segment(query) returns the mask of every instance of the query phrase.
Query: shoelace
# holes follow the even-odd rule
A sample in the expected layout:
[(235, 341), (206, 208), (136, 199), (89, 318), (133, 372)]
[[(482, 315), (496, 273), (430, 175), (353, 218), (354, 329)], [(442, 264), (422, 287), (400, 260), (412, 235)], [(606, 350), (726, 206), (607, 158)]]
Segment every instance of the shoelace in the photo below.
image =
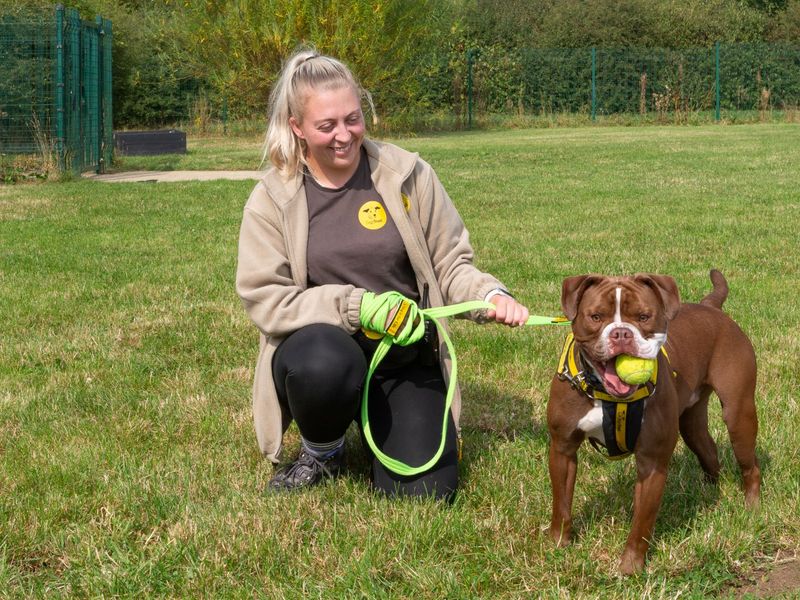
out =
[(326, 476), (332, 478), (334, 475), (326, 465), (324, 461), (310, 454), (304, 449), (302, 449), (296, 461), (288, 467), (284, 474), (284, 479), (288, 479), (293, 478), (301, 468), (309, 468), (312, 474), (315, 472), (317, 468), (321, 469)]

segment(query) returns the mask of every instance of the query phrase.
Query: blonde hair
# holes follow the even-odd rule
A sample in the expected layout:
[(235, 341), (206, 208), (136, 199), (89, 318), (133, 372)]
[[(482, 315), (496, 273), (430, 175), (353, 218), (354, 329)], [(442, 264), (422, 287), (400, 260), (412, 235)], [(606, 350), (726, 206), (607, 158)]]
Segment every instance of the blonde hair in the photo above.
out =
[(374, 108), (371, 97), (367, 91), (363, 90), (347, 66), (332, 57), (321, 55), (312, 49), (302, 49), (294, 54), (285, 62), (280, 76), (271, 91), (269, 105), (269, 118), (262, 159), (262, 163), (267, 159), (287, 177), (293, 177), (306, 164), (305, 151), (305, 142), (296, 136), (289, 123), (290, 117), (294, 117), (298, 123), (302, 123), (306, 99), (312, 90), (321, 89), (326, 90), (350, 87), (361, 97), (366, 98), (373, 115), (373, 122), (376, 123)]

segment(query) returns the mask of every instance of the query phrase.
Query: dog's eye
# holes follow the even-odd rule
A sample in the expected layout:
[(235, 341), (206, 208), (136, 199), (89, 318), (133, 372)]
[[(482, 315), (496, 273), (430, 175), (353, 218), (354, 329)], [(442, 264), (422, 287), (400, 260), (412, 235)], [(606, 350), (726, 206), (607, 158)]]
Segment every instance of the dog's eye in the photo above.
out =
[(642, 322), (646, 322), (650, 319), (650, 315), (644, 313), (639, 315), (639, 321)]
[(600, 322), (602, 319), (601, 315), (597, 313), (595, 313), (590, 316), (590, 318), (595, 322)]

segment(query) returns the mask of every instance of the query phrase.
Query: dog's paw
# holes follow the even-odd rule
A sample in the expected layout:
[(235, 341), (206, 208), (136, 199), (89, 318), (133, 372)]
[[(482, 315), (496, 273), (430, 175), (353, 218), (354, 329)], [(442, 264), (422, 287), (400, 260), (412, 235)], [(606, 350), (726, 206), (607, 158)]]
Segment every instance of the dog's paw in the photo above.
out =
[(567, 527), (551, 527), (549, 530), (549, 534), (555, 545), (560, 548), (568, 546), (571, 540), (571, 530)]
[(619, 566), (619, 571), (621, 574), (626, 576), (635, 575), (643, 571), (644, 567), (644, 556), (637, 555), (633, 552), (626, 550), (622, 555)]

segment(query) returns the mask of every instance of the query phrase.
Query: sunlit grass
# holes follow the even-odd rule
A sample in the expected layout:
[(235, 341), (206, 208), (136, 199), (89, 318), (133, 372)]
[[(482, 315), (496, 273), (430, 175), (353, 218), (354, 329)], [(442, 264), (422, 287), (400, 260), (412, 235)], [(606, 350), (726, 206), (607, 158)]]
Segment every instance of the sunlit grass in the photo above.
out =
[[(355, 431), (350, 431), (348, 475), (329, 486), (283, 498), (263, 494), (272, 467), (258, 456), (251, 422), (250, 391), (258, 339), (233, 290), (238, 226), (251, 182), (104, 184), (88, 181), (2, 187), (0, 197), (0, 596), (105, 596), (517, 598), (521, 597), (634, 598), (714, 597), (783, 550), (795, 553), (800, 539), (797, 357), (800, 353), (797, 240), (800, 235), (800, 136), (792, 124), (730, 127), (534, 129), (410, 138), (398, 141), (433, 164), (469, 227), (479, 266), (498, 275), (535, 314), (558, 314), (561, 279), (575, 273), (652, 271), (674, 275), (686, 300), (697, 300), (709, 290), (708, 269), (723, 270), (732, 289), (725, 307), (751, 337), (759, 359), (759, 453), (764, 475), (762, 509), (745, 511), (738, 476), (717, 405), (712, 408), (712, 433), (719, 443), (723, 469), (719, 487), (707, 486), (692, 455), (678, 443), (645, 575), (621, 580), (615, 568), (630, 525), (634, 472), (632, 462), (608, 462), (588, 448), (581, 453), (574, 509), (577, 536), (573, 546), (556, 551), (544, 535), (550, 512), (545, 404), (564, 330), (543, 327), (512, 330), (457, 321), (454, 326), (464, 400), (462, 488), (453, 507), (418, 501), (390, 501), (370, 494), (364, 457)], [(234, 168), (257, 168), (260, 139), (190, 142), (199, 159), (173, 168), (227, 164)], [(298, 436), (291, 428), (286, 443), (296, 449)]]

